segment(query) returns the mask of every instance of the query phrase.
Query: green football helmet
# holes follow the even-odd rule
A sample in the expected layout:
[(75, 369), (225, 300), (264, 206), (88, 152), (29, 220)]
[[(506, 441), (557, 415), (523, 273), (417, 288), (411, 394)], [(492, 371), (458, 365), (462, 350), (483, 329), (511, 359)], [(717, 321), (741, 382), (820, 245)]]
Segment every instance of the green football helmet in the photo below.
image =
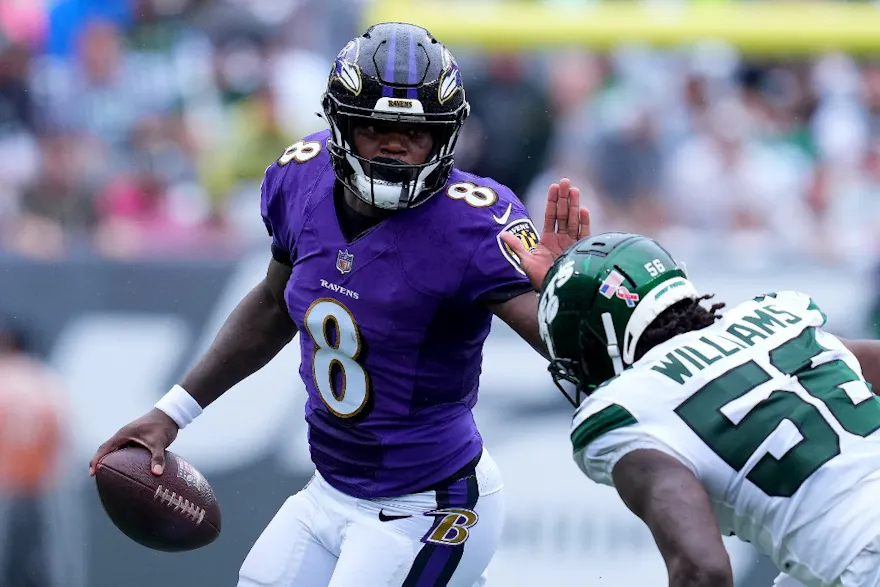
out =
[[(588, 395), (603, 382), (621, 373), (633, 364), (639, 339), (651, 323), (660, 313), (681, 300), (699, 298), (697, 290), (687, 278), (685, 268), (676, 262), (666, 250), (653, 240), (637, 234), (613, 232), (583, 238), (568, 249), (554, 263), (544, 280), (539, 305), (539, 329), (551, 357), (549, 369), (556, 384), (567, 398), (577, 407), (583, 395)], [(560, 385), (563, 380), (575, 384), (574, 398)]]

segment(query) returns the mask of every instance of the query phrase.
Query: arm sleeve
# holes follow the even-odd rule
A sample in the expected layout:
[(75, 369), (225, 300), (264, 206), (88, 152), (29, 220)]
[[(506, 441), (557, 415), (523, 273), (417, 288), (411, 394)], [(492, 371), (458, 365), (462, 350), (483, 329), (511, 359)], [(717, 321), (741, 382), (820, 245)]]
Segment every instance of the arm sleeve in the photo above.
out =
[(775, 302), (774, 306), (783, 311), (790, 309), (800, 314), (807, 313), (810, 320), (810, 326), (821, 328), (825, 326), (827, 322), (827, 316), (810, 296), (804, 293), (795, 291), (782, 291), (777, 293), (760, 296), (758, 299), (762, 299), (767, 302)]
[(574, 460), (583, 473), (596, 483), (613, 486), (612, 473), (617, 463), (626, 455), (636, 450), (651, 449), (660, 451), (677, 459), (690, 469), (699, 477), (696, 466), (685, 456), (655, 435), (651, 434), (647, 427), (636, 419), (631, 412), (621, 405), (600, 400), (592, 402), (588, 400), (580, 408), (574, 418), (571, 434)]
[(278, 178), (280, 171), (274, 163), (266, 169), (261, 185), (261, 215), (269, 236), (272, 237), (271, 250), (273, 258), (278, 262), (288, 266), (292, 266), (293, 252), (288, 239), (286, 237), (287, 228), (284, 205)]
[(521, 203), (515, 199), (510, 202), (511, 212), (506, 225), (500, 225), (490, 217), (486, 219), (494, 224), (482, 227), (480, 236), (466, 268), (462, 283), (463, 293), (469, 301), (485, 304), (501, 303), (520, 295), (534, 290), (512, 251), (503, 242), (499, 236), (504, 232), (511, 232), (521, 240), (527, 250), (533, 250), (538, 242), (539, 236), (535, 227)]

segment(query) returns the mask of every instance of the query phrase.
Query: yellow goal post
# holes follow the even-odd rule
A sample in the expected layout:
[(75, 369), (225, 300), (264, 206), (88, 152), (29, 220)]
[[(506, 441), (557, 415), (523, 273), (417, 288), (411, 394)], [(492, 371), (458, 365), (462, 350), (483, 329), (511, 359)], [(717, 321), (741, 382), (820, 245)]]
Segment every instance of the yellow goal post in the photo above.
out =
[(405, 21), (424, 26), (447, 45), (472, 47), (487, 50), (534, 50), (569, 47), (585, 47), (602, 51), (628, 42), (644, 43), (660, 47), (680, 47), (708, 41), (724, 41), (745, 54), (769, 56), (813, 55), (830, 51), (839, 51), (857, 55), (880, 54), (880, 2), (737, 2), (710, 0), (683, 3), (673, 0), (552, 2), (532, 0), (374, 0), (365, 4), (363, 17), (365, 25), (386, 21)]

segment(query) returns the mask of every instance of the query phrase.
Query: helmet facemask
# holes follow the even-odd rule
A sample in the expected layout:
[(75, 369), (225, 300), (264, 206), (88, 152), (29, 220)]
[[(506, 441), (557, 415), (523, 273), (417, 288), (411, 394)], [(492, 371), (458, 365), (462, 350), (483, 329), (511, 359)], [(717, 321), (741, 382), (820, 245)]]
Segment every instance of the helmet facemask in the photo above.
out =
[[(399, 210), (418, 206), (443, 187), (447, 181), (453, 165), (453, 153), (464, 121), (469, 110), (466, 105), (453, 114), (426, 114), (422, 113), (383, 111), (383, 101), (392, 102), (383, 98), (375, 109), (357, 108), (341, 105), (332, 95), (326, 95), (324, 102), (325, 115), (330, 125), (331, 136), (327, 142), (337, 176), (344, 185), (358, 197), (370, 205), (383, 210)], [(393, 159), (381, 157), (368, 159), (358, 154), (354, 146), (353, 133), (356, 124), (374, 123), (411, 124), (427, 127), (433, 139), (433, 145), (426, 162), (419, 164), (409, 164)]]
[[(577, 407), (584, 397), (588, 396), (603, 382), (623, 372), (625, 368), (618, 343), (618, 337), (616, 333), (611, 314), (606, 312), (602, 314), (603, 336), (599, 336), (584, 324), (579, 329), (581, 335), (579, 345), (581, 349), (578, 360), (559, 358), (552, 360), (548, 368), (556, 386), (573, 406)], [(575, 385), (573, 394), (563, 387), (562, 380)], [(594, 368), (591, 370), (586, 360), (587, 355), (591, 357)]]

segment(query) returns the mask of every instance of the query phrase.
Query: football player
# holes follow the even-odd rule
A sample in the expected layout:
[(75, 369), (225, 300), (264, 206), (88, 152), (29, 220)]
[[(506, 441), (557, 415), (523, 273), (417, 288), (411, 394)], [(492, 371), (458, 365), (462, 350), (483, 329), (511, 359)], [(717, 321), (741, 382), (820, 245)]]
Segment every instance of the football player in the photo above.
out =
[(485, 570), (499, 542), (504, 515), (501, 478), (478, 433), (471, 410), (476, 402), (482, 350), (494, 314), (544, 354), (538, 329), (536, 293), (502, 235), (508, 235), (535, 255), (530, 260), (547, 271), (555, 257), (589, 231), (587, 211), (579, 208), (579, 193), (566, 179), (549, 187), (544, 232), (540, 239), (521, 202), (504, 185), (453, 168), (453, 150), (469, 110), (459, 68), (447, 48), (420, 27), (400, 22), (375, 25), (343, 47), (331, 69), (322, 109), (330, 128), (290, 145), (267, 170), (262, 185), (262, 216), (273, 242), (267, 277), (237, 306), (205, 356), (149, 413), (126, 426), (99, 448), (90, 465), (91, 473), (100, 457), (132, 440), (152, 450), (154, 472), (161, 473), (164, 451), (184, 426), (233, 385), (262, 367), (299, 333), (302, 358), (300, 373), (308, 392), (305, 411), (315, 475), (307, 487), (287, 500), (249, 552), (240, 572), (239, 587), (462, 586), (483, 585)]
[[(667, 564), (670, 586), (732, 586), (731, 566), (720, 536), (737, 536), (771, 558), (782, 572), (776, 585), (820, 587), (875, 587), (880, 585), (880, 443), (880, 403), (868, 382), (880, 383), (880, 355), (876, 341), (844, 341), (825, 331), (826, 316), (807, 294), (789, 291), (760, 295), (719, 314), (724, 304), (702, 305), (712, 295), (701, 295), (678, 263), (658, 243), (636, 234), (608, 233), (583, 239), (558, 258), (543, 282), (539, 311), (542, 335), (550, 352), (552, 377), (577, 408), (570, 433), (576, 463), (592, 481), (615, 487), (626, 505), (648, 525)], [(512, 243), (516, 253), (527, 259), (528, 253)]]

